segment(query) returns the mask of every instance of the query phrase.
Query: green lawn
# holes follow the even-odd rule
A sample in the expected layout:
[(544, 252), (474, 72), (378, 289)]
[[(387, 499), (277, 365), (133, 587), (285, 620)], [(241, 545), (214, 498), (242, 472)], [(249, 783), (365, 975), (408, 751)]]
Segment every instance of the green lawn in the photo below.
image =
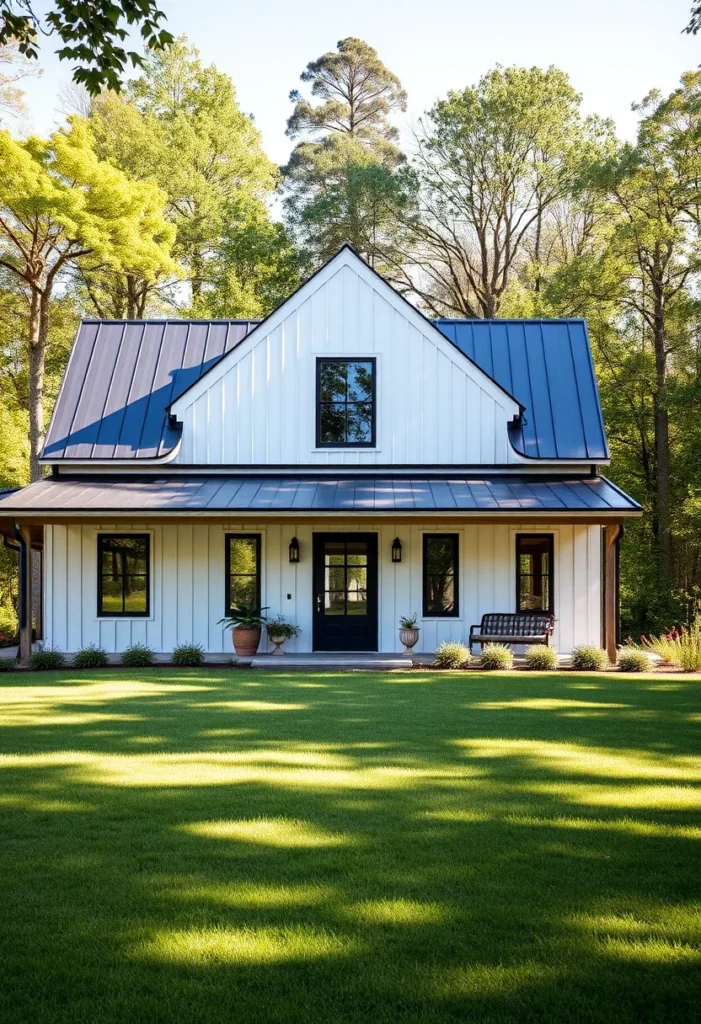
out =
[(36, 1024), (135, 1022), (353, 1024), (473, 1022), (689, 1022), (701, 1020), (701, 682), (680, 676), (550, 675), (272, 673), (164, 670), (3, 676), (0, 690), (0, 1022)]

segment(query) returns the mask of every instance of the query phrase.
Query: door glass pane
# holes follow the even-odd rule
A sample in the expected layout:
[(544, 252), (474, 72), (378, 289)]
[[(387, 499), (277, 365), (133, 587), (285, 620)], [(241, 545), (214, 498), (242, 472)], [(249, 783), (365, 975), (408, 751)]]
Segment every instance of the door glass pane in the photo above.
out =
[(325, 589), (329, 590), (338, 591), (344, 590), (346, 586), (346, 571), (344, 566), (332, 566), (327, 569), (326, 574), (326, 584)]
[(345, 615), (345, 591), (335, 592), (325, 592), (325, 615)]

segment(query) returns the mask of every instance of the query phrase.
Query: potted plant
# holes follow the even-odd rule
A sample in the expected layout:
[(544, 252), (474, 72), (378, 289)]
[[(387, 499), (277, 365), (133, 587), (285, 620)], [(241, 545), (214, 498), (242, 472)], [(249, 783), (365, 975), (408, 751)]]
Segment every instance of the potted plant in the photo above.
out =
[(287, 640), (300, 635), (301, 631), (300, 627), (292, 624), (286, 621), (283, 616), (279, 615), (267, 623), (267, 632), (269, 640), (276, 646), (271, 654), (278, 655), (282, 655), (281, 645)]
[(409, 654), (418, 641), (420, 631), (416, 624), (418, 616), (416, 612), (409, 616), (404, 616), (400, 617), (399, 624), (400, 628), (399, 633), (399, 638), (405, 649), (403, 653)]
[(218, 624), (231, 628), (233, 644), (237, 657), (251, 657), (256, 654), (260, 641), (262, 625), (267, 621), (263, 613), (269, 607), (267, 606), (261, 608), (243, 605), (233, 609), (230, 616), (219, 620)]

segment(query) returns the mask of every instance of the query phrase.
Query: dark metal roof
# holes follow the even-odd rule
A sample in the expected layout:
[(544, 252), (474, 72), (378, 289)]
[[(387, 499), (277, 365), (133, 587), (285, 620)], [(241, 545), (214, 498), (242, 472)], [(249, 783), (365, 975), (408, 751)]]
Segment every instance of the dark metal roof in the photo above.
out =
[(580, 319), (558, 320), (456, 320), (442, 319), (434, 322), (436, 327), (525, 407), (525, 414), (510, 430), (511, 444), (521, 455), (534, 458), (598, 460), (609, 458), (609, 454), (585, 321)]
[(220, 512), (337, 512), (341, 513), (437, 511), (479, 513), (522, 512), (532, 514), (571, 512), (636, 514), (641, 507), (604, 477), (549, 476), (540, 474), (500, 475), (382, 477), (361, 475), (331, 478), (324, 476), (187, 475), (173, 474), (161, 477), (84, 477), (44, 479), (0, 499), (0, 516), (19, 513), (106, 512), (173, 513)]
[[(65, 460), (153, 459), (169, 454), (180, 440), (180, 426), (171, 420), (168, 407), (256, 326), (258, 321), (89, 321), (81, 324), (58, 397), (42, 456), (53, 463)], [(597, 461), (609, 457), (585, 323), (581, 320), (442, 320), (435, 321), (435, 326), (469, 358), (525, 407), (521, 419), (510, 428), (510, 440), (517, 451), (530, 458)]]
[(133, 459), (156, 458), (172, 451), (180, 436), (180, 428), (171, 422), (167, 412), (168, 406), (249, 333), (256, 321), (205, 321), (183, 320), (145, 321), (107, 321), (85, 320), (81, 324), (70, 356), (41, 457), (54, 461), (65, 459)]

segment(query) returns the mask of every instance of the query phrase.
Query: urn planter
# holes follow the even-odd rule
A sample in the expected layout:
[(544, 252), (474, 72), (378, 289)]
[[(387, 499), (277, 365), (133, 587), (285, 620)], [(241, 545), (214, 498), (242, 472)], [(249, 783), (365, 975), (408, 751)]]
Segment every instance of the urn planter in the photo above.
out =
[(405, 649), (403, 653), (408, 655), (419, 640), (420, 630), (417, 628), (399, 629), (399, 638)]
[(287, 637), (269, 633), (268, 637), (270, 641), (274, 646), (274, 650), (272, 651), (272, 655), (282, 656), (283, 654), (281, 647), (287, 638)]

